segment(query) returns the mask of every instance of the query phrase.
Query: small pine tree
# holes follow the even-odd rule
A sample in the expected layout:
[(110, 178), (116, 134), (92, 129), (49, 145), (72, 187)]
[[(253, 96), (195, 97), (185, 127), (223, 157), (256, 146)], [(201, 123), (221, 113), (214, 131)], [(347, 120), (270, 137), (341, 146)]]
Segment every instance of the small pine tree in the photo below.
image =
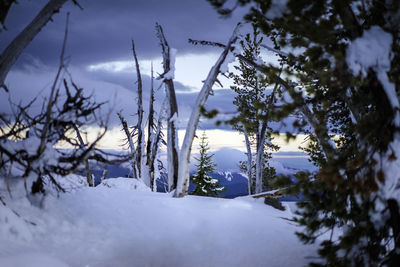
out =
[(190, 193), (193, 195), (206, 196), (210, 196), (217, 197), (224, 189), (224, 187), (220, 187), (219, 182), (217, 179), (212, 178), (209, 174), (215, 170), (216, 164), (212, 160), (213, 154), (208, 154), (209, 148), (206, 134), (204, 131), (200, 141), (200, 158), (194, 158), (198, 161), (197, 168), (197, 173), (190, 177), (192, 183), (196, 186), (195, 190)]

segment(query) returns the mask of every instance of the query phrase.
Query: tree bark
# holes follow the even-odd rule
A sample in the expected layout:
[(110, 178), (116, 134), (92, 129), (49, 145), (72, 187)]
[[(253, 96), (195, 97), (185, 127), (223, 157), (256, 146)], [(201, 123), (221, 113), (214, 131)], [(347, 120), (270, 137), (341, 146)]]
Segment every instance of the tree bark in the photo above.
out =
[(163, 83), (164, 82), (166, 89), (166, 94), (168, 98), (169, 104), (168, 122), (167, 131), (167, 145), (168, 177), (169, 191), (172, 191), (176, 187), (178, 179), (178, 138), (177, 133), (176, 120), (178, 116), (178, 108), (174, 86), (173, 80), (169, 77), (162, 77), (171, 71), (171, 61), (170, 48), (168, 44), (164, 35), (162, 27), (158, 24), (156, 24), (157, 35), (160, 40), (160, 44), (162, 48), (164, 74), (161, 75), (160, 78), (164, 78)]
[(154, 80), (153, 69), (153, 65), (151, 62), (151, 76), (150, 97), (149, 107), (148, 124), (148, 128), (146, 152), (146, 164), (148, 167), (149, 174), (150, 180), (150, 186), (152, 191), (154, 191), (154, 161), (152, 161), (151, 149), (155, 125), (154, 124)]
[(136, 155), (135, 153), (136, 158), (135, 160), (138, 172), (138, 177), (142, 177), (141, 173), (142, 169), (141, 166), (143, 150), (144, 146), (143, 125), (143, 89), (142, 80), (141, 76), (139, 63), (137, 57), (134, 44), (134, 42), (132, 39), (132, 50), (135, 63), (137, 78), (137, 92), (138, 96), (137, 103), (138, 109), (137, 111), (138, 119), (136, 128), (137, 132), (137, 138)]
[(152, 182), (153, 189), (154, 191), (155, 179), (156, 179), (155, 174), (155, 162), (157, 159), (157, 155), (160, 144), (161, 138), (162, 123), (165, 118), (165, 113), (167, 108), (168, 102), (167, 104), (168, 100), (169, 99), (165, 98), (162, 105), (160, 109), (159, 117), (157, 123), (156, 131), (153, 137), (151, 151), (151, 159), (150, 161), (151, 163), (150, 167), (152, 171), (150, 177), (150, 178)]

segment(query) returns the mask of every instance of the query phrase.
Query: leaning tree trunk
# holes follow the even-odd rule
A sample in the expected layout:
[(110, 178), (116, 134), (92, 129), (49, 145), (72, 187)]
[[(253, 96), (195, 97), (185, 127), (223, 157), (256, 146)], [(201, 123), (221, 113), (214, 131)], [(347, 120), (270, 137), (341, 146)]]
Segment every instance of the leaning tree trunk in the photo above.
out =
[(53, 14), (57, 13), (62, 6), (67, 0), (50, 0), (43, 8), (39, 13), (23, 31), (15, 37), (15, 38), (2, 53), (0, 56), (0, 87), (6, 88), (4, 82), (10, 70), (22, 52), (26, 47), (41, 30), (47, 23), (52, 18)]
[(179, 163), (178, 181), (177, 186), (174, 197), (182, 197), (188, 194), (189, 181), (189, 171), (191, 150), (193, 141), (200, 117), (200, 110), (205, 104), (207, 99), (211, 92), (213, 84), (214, 84), (220, 71), (220, 68), (229, 52), (233, 43), (237, 40), (238, 29), (240, 25), (239, 23), (235, 29), (228, 43), (221, 54), (216, 63), (211, 69), (207, 77), (197, 98), (194, 106), (187, 126), (185, 135), (180, 154)]
[(178, 140), (177, 129), (176, 124), (178, 116), (178, 108), (173, 81), (174, 63), (175, 58), (168, 44), (164, 35), (162, 27), (158, 24), (156, 24), (157, 35), (160, 40), (160, 44), (162, 48), (163, 60), (164, 73), (159, 77), (162, 78), (166, 88), (166, 94), (168, 98), (169, 102), (168, 127), (167, 125), (167, 150), (168, 172), (168, 177), (169, 191), (173, 190), (176, 187), (178, 178)]

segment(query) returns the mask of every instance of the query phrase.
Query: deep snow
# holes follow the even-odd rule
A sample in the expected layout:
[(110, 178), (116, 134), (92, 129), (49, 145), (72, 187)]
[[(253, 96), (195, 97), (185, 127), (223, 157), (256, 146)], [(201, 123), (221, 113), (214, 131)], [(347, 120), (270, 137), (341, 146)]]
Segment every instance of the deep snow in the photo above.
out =
[[(172, 266), (302, 266), (307, 264), (310, 256), (316, 256), (316, 247), (303, 245), (293, 233), (299, 229), (286, 219), (291, 217), (290, 208), (283, 212), (266, 205), (262, 201), (244, 197), (233, 200), (191, 196), (180, 198), (172, 198), (170, 194), (149, 192), (137, 180), (118, 177), (94, 188), (84, 187), (74, 187), (67, 193), (58, 196), (51, 194), (44, 199), (42, 209), (32, 205), (23, 195), (14, 197), (13, 201), (7, 200), (7, 208), (0, 204), (0, 266)], [(34, 222), (36, 226), (28, 224), (11, 212), (10, 208), (17, 211), (24, 219)], [(1, 195), (5, 198), (5, 191), (0, 191)]]

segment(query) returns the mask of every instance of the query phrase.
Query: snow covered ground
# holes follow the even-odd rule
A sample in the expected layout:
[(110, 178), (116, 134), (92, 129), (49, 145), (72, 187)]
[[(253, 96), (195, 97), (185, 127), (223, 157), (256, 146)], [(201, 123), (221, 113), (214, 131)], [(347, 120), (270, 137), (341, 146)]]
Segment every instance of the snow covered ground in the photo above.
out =
[[(149, 192), (133, 179), (118, 178), (93, 188), (85, 187), (75, 188), (68, 193), (57, 195), (49, 195), (44, 199), (42, 209), (32, 205), (24, 196), (15, 196), (13, 201), (7, 200), (7, 208), (0, 203), (0, 266), (49, 266), (53, 267), (70, 266), (231, 266), (305, 266), (310, 258), (316, 256), (316, 246), (304, 246), (293, 233), (299, 229), (286, 219), (291, 217), (290, 208), (283, 212), (266, 205), (262, 201), (244, 197), (236, 199), (224, 199), (190, 196), (182, 198), (172, 198), (169, 194)], [(16, 216), (10, 209), (17, 210), (21, 217)], [(31, 221), (37, 225), (31, 225), (23, 220)], [(6, 192), (1, 191), (3, 200)]]

